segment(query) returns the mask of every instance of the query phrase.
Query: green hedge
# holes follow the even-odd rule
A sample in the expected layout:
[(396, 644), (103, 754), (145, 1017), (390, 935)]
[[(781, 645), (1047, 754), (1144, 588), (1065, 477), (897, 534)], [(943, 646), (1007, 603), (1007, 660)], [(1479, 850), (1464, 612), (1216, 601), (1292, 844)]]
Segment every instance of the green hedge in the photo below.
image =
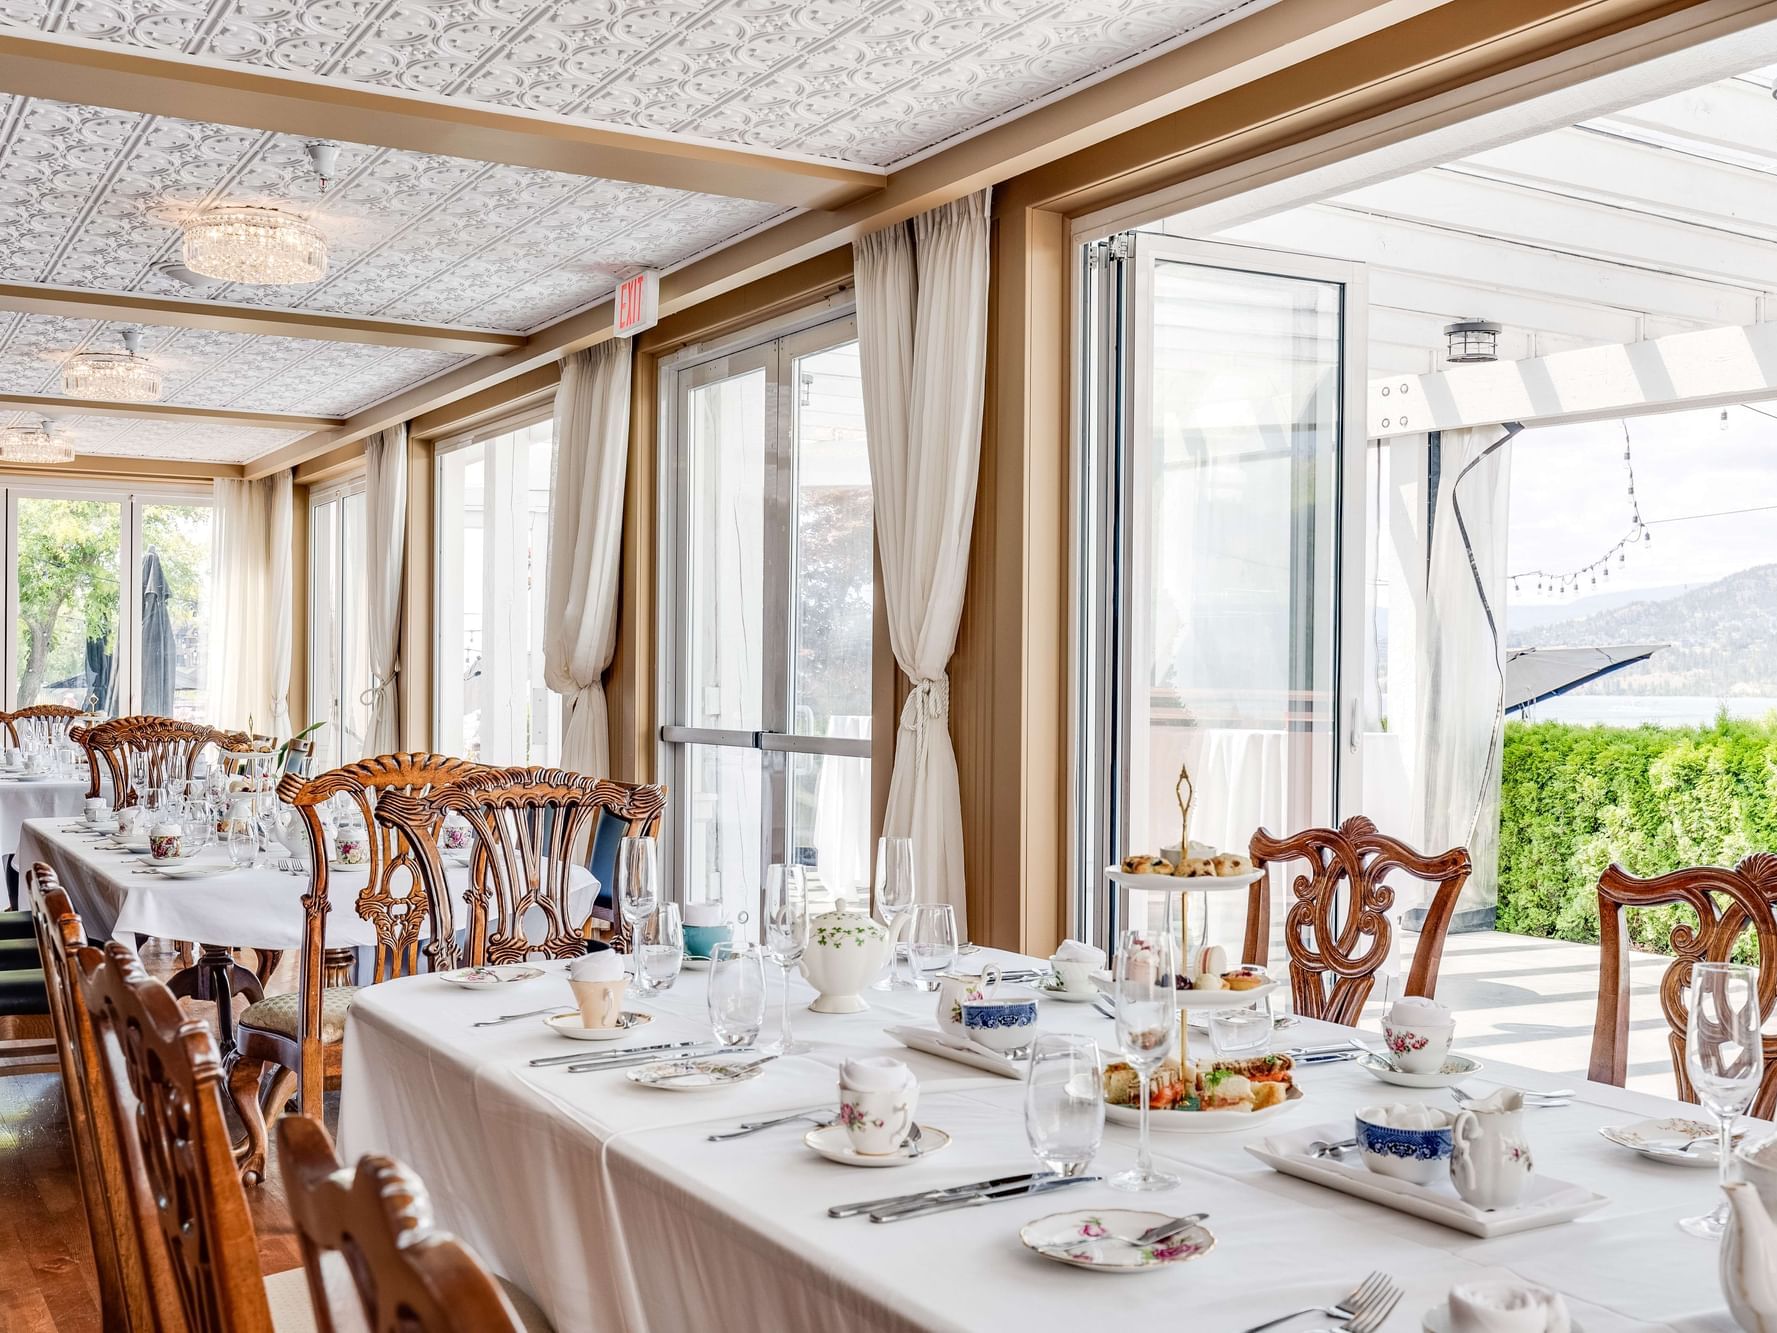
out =
[[(1718, 718), (1714, 726), (1617, 728), (1548, 722), (1508, 724), (1504, 743), (1498, 926), (1506, 931), (1584, 942), (1598, 939), (1596, 887), (1599, 876), (1613, 860), (1638, 875), (1653, 875), (1688, 865), (1733, 864), (1755, 850), (1777, 851), (1777, 717), (1776, 713), (1761, 722)], [(1665, 935), (1685, 908), (1632, 914), (1631, 929), (1637, 946), (1666, 952)]]

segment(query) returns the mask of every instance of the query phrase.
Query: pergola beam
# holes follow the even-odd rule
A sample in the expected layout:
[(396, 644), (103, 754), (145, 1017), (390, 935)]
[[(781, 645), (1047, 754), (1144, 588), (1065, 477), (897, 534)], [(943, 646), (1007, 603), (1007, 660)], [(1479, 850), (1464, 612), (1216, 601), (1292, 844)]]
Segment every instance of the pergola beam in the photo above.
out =
[(41, 284), (0, 282), (0, 310), (60, 317), (150, 326), (216, 330), (252, 335), (284, 337), (395, 348), (415, 348), (469, 355), (483, 355), (508, 350), (525, 342), (521, 334), (461, 327), (425, 325), (401, 321), (185, 299), (137, 295)]
[(627, 129), (341, 80), (327, 80), (238, 63), (17, 28), (0, 29), (0, 90), (33, 97), (306, 137), (329, 139), (817, 209), (833, 208), (881, 188), (887, 175), (879, 169), (642, 130)]
[(314, 431), (336, 431), (345, 424), (345, 419), (338, 417), (188, 406), (166, 403), (130, 403), (72, 398), (67, 396), (0, 393), (0, 411), (34, 412), (53, 417), (76, 416), (118, 417), (160, 421), (179, 420), (202, 423)]

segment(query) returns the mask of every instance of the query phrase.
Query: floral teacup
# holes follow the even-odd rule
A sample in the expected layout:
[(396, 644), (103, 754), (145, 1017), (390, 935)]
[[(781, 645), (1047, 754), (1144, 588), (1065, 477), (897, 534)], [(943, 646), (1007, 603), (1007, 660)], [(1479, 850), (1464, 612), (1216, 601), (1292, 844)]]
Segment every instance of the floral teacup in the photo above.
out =
[(839, 1094), (838, 1122), (848, 1130), (849, 1143), (856, 1152), (871, 1156), (889, 1155), (898, 1150), (914, 1124), (918, 1097), (918, 1083), (910, 1082), (900, 1088), (871, 1091), (848, 1088), (841, 1084)]
[(988, 964), (979, 975), (950, 972), (941, 973), (938, 978), (937, 1022), (942, 1032), (953, 1039), (966, 1039), (963, 1023), (962, 1003), (967, 1000), (981, 1000), (990, 997), (998, 984), (999, 974), (997, 967)]
[(1432, 1025), (1396, 1023), (1385, 1017), (1382, 1024), (1385, 1043), (1392, 1056), (1396, 1068), (1406, 1073), (1423, 1074), (1437, 1073), (1442, 1069), (1452, 1043), (1455, 1024)]

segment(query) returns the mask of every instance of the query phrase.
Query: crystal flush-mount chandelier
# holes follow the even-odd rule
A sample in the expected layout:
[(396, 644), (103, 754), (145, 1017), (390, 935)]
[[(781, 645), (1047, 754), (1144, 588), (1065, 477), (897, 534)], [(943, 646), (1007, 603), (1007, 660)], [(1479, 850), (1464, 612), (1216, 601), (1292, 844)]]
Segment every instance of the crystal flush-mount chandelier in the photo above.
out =
[(326, 275), (328, 258), (326, 240), (318, 228), (302, 218), (273, 208), (242, 206), (208, 209), (183, 223), (183, 263), (197, 274), (227, 282), (260, 285), (282, 285), (315, 282)]
[(126, 349), (122, 352), (93, 351), (78, 354), (64, 367), (62, 378), (63, 392), (73, 397), (128, 402), (151, 402), (160, 400), (162, 389), (161, 375), (151, 361), (139, 355), (141, 333), (131, 328), (121, 334)]
[(52, 464), (71, 462), (76, 455), (72, 441), (65, 432), (52, 426), (46, 418), (34, 426), (16, 425), (0, 429), (0, 461), (19, 463)]

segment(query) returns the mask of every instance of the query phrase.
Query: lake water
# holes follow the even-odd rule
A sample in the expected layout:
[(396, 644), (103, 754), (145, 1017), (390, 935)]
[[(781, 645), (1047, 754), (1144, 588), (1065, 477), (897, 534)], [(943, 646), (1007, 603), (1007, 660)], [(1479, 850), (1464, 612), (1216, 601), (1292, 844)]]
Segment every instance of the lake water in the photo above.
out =
[(1597, 724), (1628, 727), (1644, 724), (1672, 726), (1692, 726), (1710, 724), (1724, 707), (1730, 717), (1760, 719), (1777, 710), (1777, 698), (1719, 698), (1683, 696), (1663, 697), (1571, 694), (1544, 701), (1514, 716), (1533, 721), (1557, 721), (1586, 725)]

